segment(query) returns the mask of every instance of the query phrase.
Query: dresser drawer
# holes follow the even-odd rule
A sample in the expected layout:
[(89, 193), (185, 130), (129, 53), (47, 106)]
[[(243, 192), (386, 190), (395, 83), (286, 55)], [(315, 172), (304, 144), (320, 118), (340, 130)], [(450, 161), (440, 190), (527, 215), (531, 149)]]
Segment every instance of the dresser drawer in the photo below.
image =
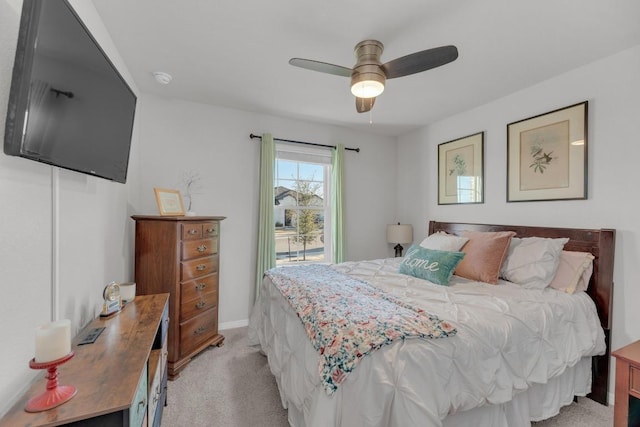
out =
[(181, 283), (181, 303), (190, 300), (194, 299), (218, 289), (218, 272), (213, 274), (184, 282)]
[(218, 327), (217, 314), (217, 308), (213, 308), (187, 321), (180, 324), (180, 352), (183, 357), (187, 355), (201, 344), (205, 342), (208, 339), (217, 334)]
[(190, 222), (181, 224), (182, 230), (182, 240), (189, 240), (200, 239), (203, 237), (202, 232), (202, 223), (188, 223)]
[(141, 374), (135, 396), (129, 411), (129, 425), (131, 426), (138, 427), (143, 425), (143, 421), (146, 417), (147, 413), (147, 394), (148, 390), (147, 365), (145, 364), (142, 374)]
[(182, 303), (181, 308), (180, 314), (181, 318), (181, 323), (191, 318), (196, 315), (201, 313), (209, 309), (217, 307), (218, 299), (218, 293), (214, 290), (214, 291), (203, 295), (198, 298), (187, 301)]
[(211, 255), (217, 253), (218, 243), (216, 238), (209, 239), (182, 241), (182, 260), (186, 260), (204, 256)]
[(219, 222), (215, 222), (195, 223), (188, 222), (182, 224), (182, 240), (191, 240), (203, 238), (217, 237), (219, 234)]
[(640, 398), (640, 368), (638, 368), (634, 366), (630, 366), (630, 392), (635, 393), (638, 398)]
[(181, 281), (184, 281), (207, 275), (217, 273), (218, 269), (218, 256), (209, 256), (211, 257), (202, 258), (181, 262)]
[(219, 234), (219, 223), (217, 222), (208, 222), (210, 223), (206, 223), (202, 224), (202, 236), (205, 237), (217, 237)]

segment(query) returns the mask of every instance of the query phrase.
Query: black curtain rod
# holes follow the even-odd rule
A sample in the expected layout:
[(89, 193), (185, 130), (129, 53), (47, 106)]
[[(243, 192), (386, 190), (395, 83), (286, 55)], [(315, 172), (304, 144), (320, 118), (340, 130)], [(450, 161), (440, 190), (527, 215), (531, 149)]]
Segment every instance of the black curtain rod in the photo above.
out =
[[(336, 146), (332, 145), (327, 145), (323, 144), (315, 143), (300, 141), (284, 139), (276, 138), (272, 138), (276, 141), (287, 142), (314, 146), (318, 146), (323, 147), (336, 149)], [(250, 135), (250, 139), (258, 139), (262, 140), (262, 136), (251, 133)], [(360, 148), (353, 148), (345, 147), (345, 150), (360, 152)]]

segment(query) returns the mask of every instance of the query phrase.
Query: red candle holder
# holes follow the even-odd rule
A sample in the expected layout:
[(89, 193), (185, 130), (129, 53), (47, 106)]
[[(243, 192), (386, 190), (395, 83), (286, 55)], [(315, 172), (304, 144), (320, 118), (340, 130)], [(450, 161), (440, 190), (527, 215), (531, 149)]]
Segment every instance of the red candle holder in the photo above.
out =
[(35, 361), (35, 358), (31, 359), (29, 363), (30, 368), (35, 369), (47, 369), (47, 382), (46, 391), (30, 399), (25, 406), (25, 411), (30, 412), (39, 412), (54, 408), (66, 402), (76, 395), (77, 391), (76, 386), (62, 386), (58, 385), (58, 376), (57, 367), (71, 359), (75, 355), (73, 350), (70, 353), (63, 357), (56, 360), (40, 363)]

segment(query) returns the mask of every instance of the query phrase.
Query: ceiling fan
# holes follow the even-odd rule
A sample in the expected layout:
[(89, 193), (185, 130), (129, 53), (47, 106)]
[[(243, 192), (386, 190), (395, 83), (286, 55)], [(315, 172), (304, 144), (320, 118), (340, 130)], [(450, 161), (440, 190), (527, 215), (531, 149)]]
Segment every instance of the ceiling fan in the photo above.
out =
[(376, 40), (365, 40), (355, 45), (354, 54), (357, 59), (355, 66), (351, 68), (313, 60), (298, 58), (293, 58), (288, 61), (291, 65), (315, 71), (346, 77), (351, 77), (351, 91), (356, 98), (356, 108), (359, 113), (370, 111), (374, 104), (375, 98), (383, 92), (386, 79), (401, 77), (421, 72), (444, 65), (458, 58), (458, 49), (452, 45), (442, 46), (413, 53), (382, 64), (380, 58), (384, 48), (383, 44)]

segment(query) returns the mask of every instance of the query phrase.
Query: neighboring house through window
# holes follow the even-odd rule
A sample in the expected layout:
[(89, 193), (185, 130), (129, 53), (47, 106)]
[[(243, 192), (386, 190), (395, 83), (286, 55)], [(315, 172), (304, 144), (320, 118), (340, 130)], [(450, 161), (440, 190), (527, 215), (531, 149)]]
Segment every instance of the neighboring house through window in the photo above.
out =
[(331, 262), (330, 203), (331, 151), (313, 148), (307, 146), (286, 144), (276, 144), (276, 161), (274, 189), (274, 215), (276, 258), (277, 265), (281, 265), (305, 262)]

